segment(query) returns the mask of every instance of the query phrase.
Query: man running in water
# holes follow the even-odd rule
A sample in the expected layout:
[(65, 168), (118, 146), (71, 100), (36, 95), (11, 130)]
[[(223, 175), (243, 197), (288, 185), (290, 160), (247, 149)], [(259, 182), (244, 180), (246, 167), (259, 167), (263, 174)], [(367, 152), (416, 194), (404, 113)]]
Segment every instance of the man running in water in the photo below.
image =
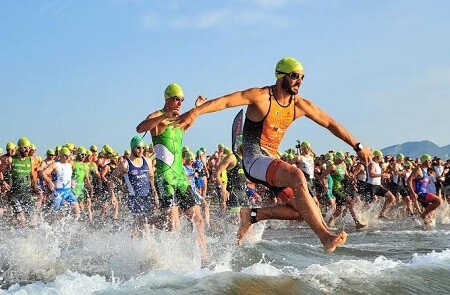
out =
[(39, 192), (37, 174), (35, 163), (29, 155), (31, 144), (28, 138), (22, 137), (17, 141), (18, 150), (16, 154), (11, 157), (10, 179), (3, 183), (8, 194), (10, 204), (13, 208), (13, 211), (19, 225), (23, 228), (26, 224), (27, 216), (33, 217), (32, 225), (36, 225), (36, 204), (37, 196)]
[(368, 162), (371, 157), (370, 149), (363, 146), (341, 125), (309, 100), (305, 99), (298, 94), (304, 75), (303, 65), (291, 56), (278, 61), (275, 71), (276, 85), (260, 88), (252, 88), (226, 95), (204, 103), (179, 117), (176, 121), (182, 129), (186, 129), (190, 127), (198, 115), (223, 110), (227, 108), (248, 105), (245, 119), (243, 135), (243, 158), (244, 170), (247, 176), (251, 181), (264, 184), (277, 194), (287, 206), (276, 206), (257, 209), (241, 208), (241, 222), (237, 237), (239, 245), (251, 224), (266, 219), (304, 219), (318, 236), (326, 252), (333, 252), (336, 247), (345, 243), (348, 234), (342, 232), (337, 235), (332, 234), (323, 223), (321, 214), (314, 201), (309, 194), (305, 177), (301, 170), (280, 160), (277, 155), (278, 147), (291, 123), (296, 119), (305, 116), (320, 125), (326, 128), (336, 136), (354, 148), (363, 161)]
[[(184, 130), (173, 124), (173, 119), (179, 115), (184, 98), (184, 94), (182, 88), (177, 84), (174, 83), (167, 86), (164, 93), (165, 99), (165, 103), (163, 108), (148, 115), (148, 117), (138, 125), (136, 129), (139, 133), (147, 131), (151, 132), (156, 158), (156, 177), (157, 187), (161, 206), (168, 218), (169, 226), (170, 231), (176, 229), (179, 225), (179, 208), (192, 220), (196, 228), (198, 241), (201, 249), (203, 262), (206, 263), (208, 259), (205, 234), (204, 229), (205, 226), (200, 207), (193, 190), (186, 176), (183, 164), (183, 156), (182, 151)], [(200, 104), (200, 100), (196, 100), (196, 105)]]

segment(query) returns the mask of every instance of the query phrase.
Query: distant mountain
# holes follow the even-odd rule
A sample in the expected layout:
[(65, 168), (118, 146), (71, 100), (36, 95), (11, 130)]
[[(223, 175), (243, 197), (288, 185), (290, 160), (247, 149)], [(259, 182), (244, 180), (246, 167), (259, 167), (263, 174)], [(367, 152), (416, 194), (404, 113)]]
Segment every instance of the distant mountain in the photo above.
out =
[(433, 157), (435, 156), (440, 157), (444, 160), (450, 157), (450, 145), (442, 147), (438, 146), (432, 142), (425, 140), (426, 141), (413, 142), (409, 142), (403, 143), (396, 145), (387, 147), (382, 149), (383, 154), (388, 155), (396, 155), (397, 153), (401, 153), (414, 159), (419, 157), (425, 153), (429, 154)]

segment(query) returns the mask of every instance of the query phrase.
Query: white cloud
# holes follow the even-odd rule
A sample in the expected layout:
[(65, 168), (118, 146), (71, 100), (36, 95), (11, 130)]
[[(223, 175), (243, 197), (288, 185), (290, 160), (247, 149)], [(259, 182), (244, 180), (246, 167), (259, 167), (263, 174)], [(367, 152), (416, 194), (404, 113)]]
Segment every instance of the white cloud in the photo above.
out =
[(281, 0), (277, 1), (267, 0), (240, 1), (233, 1), (234, 5), (221, 4), (218, 8), (205, 7), (201, 10), (194, 10), (190, 7), (178, 6), (176, 1), (170, 5), (166, 6), (170, 11), (169, 17), (159, 20), (154, 13), (150, 13), (141, 18), (141, 28), (153, 30), (156, 26), (187, 30), (192, 29), (206, 29), (223, 26), (241, 26), (266, 25), (274, 27), (281, 27), (287, 24), (281, 14), (280, 8), (290, 8), (300, 3), (307, 3), (311, 0)]
[(215, 11), (203, 12), (198, 14), (198, 15), (186, 17), (176, 17), (170, 24), (171, 27), (178, 28), (187, 29), (192, 28), (203, 29), (212, 27), (224, 22), (228, 18), (229, 12), (228, 10), (217, 10)]

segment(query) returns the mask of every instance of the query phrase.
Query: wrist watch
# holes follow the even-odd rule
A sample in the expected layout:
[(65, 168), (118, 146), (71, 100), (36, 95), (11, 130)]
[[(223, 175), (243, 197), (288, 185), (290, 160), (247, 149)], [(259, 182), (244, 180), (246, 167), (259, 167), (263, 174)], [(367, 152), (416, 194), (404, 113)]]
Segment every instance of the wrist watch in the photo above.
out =
[(357, 152), (361, 151), (364, 147), (362, 143), (360, 142), (356, 144), (353, 148), (355, 152)]

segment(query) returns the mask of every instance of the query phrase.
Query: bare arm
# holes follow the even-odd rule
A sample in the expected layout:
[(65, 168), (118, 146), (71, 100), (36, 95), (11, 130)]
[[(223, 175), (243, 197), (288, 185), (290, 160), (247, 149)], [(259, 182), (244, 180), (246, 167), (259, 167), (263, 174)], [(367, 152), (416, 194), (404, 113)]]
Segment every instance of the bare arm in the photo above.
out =
[(88, 188), (90, 192), (91, 197), (93, 194), (93, 187), (90, 180), (89, 175), (89, 169), (88, 165), (85, 165), (85, 174), (86, 172), (85, 180), (85, 184)]
[(47, 184), (48, 188), (52, 191), (54, 191), (55, 187), (53, 182), (51, 178), (51, 174), (52, 174), (56, 167), (56, 165), (57, 164), (53, 163), (46, 168), (42, 171), (42, 175), (43, 179)]
[(245, 90), (236, 92), (210, 100), (206, 101), (202, 104), (194, 108), (178, 117), (175, 121), (182, 129), (187, 129), (191, 127), (197, 117), (204, 114), (209, 113), (220, 111), (225, 109), (244, 105), (248, 105), (255, 102), (260, 94), (264, 90), (260, 88), (252, 88)]
[(222, 185), (221, 181), (220, 176), (223, 172), (224, 171), (226, 171), (228, 167), (233, 166), (235, 165), (235, 161), (236, 159), (234, 155), (227, 155), (220, 163), (217, 168), (215, 172), (216, 182), (217, 185), (220, 186)]
[[(358, 142), (350, 133), (345, 127), (335, 120), (309, 100), (300, 98), (296, 103), (296, 105), (303, 113), (306, 117), (312, 120), (321, 126), (327, 129), (334, 135), (342, 140), (354, 148)], [(361, 160), (367, 163), (371, 160), (372, 156), (372, 152), (368, 147), (365, 147), (357, 153)], [(299, 116), (303, 115), (300, 112)]]
[(149, 166), (149, 181), (151, 188), (152, 193), (155, 200), (156, 205), (158, 206), (159, 204), (159, 197), (156, 188), (155, 184), (155, 180), (153, 164), (151, 159), (146, 158), (147, 162)]
[(173, 119), (179, 115), (177, 111), (175, 110), (168, 112), (165, 113), (158, 110), (158, 111), (148, 115), (146, 119), (141, 122), (136, 128), (136, 132), (141, 133), (147, 131), (148, 131), (152, 132), (150, 133), (156, 135), (161, 133), (165, 130), (159, 131), (161, 130), (158, 130), (159, 125), (165, 120), (169, 120)]
[(422, 174), (420, 168), (421, 167), (415, 167), (413, 171), (411, 173), (407, 180), (407, 184), (412, 196), (415, 198), (413, 199), (417, 199), (417, 194), (416, 194), (413, 181), (417, 178), (422, 176)]

